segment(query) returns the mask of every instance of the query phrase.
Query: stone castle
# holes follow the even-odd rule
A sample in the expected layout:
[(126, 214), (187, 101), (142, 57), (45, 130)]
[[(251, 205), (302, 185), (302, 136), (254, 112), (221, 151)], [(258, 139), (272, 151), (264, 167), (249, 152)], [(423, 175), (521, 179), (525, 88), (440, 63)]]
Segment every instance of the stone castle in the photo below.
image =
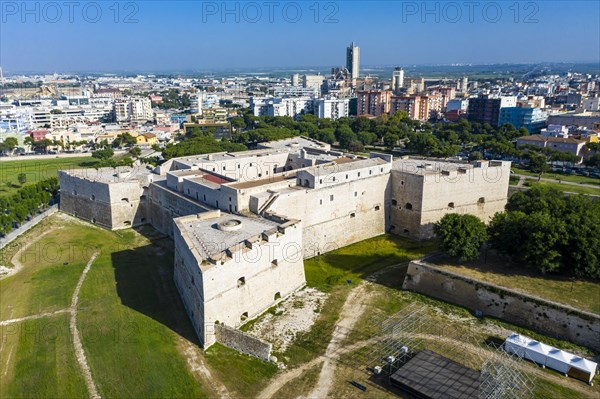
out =
[(175, 245), (175, 282), (202, 345), (206, 348), (215, 342), (213, 330), (215, 321), (235, 328), (256, 316), (305, 284), (303, 260), (387, 232), (419, 239), (430, 238), (433, 234), (433, 225), (448, 213), (470, 213), (487, 222), (497, 212), (503, 211), (507, 198), (511, 163), (500, 161), (478, 161), (473, 164), (414, 158), (393, 159), (391, 155), (374, 153), (366, 157), (331, 150), (329, 145), (303, 137), (260, 144), (257, 150), (232, 153), (218, 153), (172, 159), (158, 167), (84, 169), (59, 172), (62, 211), (103, 227), (114, 230), (149, 224), (173, 238)]

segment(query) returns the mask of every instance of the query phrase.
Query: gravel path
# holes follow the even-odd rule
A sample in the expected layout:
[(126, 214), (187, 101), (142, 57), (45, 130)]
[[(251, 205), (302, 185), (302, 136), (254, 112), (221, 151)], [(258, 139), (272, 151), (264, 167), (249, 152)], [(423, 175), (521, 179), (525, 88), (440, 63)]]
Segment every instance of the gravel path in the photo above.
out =
[(99, 252), (95, 252), (88, 262), (80, 278), (73, 294), (71, 305), (69, 311), (71, 316), (70, 319), (70, 328), (73, 339), (73, 343), (75, 348), (76, 357), (82, 371), (88, 390), (90, 398), (94, 399), (98, 399), (100, 398), (85, 355), (82, 344), (79, 331), (77, 327), (77, 306), (79, 298), (79, 293), (86, 276), (90, 269)]

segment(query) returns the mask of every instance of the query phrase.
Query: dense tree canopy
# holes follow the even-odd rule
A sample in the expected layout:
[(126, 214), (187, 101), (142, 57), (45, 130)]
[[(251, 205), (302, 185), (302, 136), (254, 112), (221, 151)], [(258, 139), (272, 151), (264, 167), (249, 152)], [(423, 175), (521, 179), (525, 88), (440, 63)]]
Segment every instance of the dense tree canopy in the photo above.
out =
[(229, 152), (242, 151), (248, 148), (242, 144), (233, 143), (226, 141), (220, 141), (208, 136), (198, 136), (196, 137), (188, 138), (176, 144), (168, 144), (163, 151), (163, 157), (168, 160), (172, 158), (199, 154), (203, 154), (217, 152)]
[(453, 257), (457, 257), (462, 261), (476, 260), (479, 257), (482, 244), (486, 241), (487, 235), (485, 224), (475, 216), (467, 214), (459, 214), (451, 213), (444, 216), (434, 227), (434, 234), (441, 239), (443, 250), (449, 255)]
[(24, 187), (18, 190), (15, 194), (5, 197), (0, 197), (0, 236), (7, 234), (14, 228), (25, 221), (29, 216), (33, 216), (39, 211), (47, 206), (58, 194), (58, 178), (51, 178)]
[(513, 194), (506, 207), (506, 212), (497, 214), (493, 219), (489, 227), (491, 245), (500, 252), (510, 256), (523, 263), (542, 272), (560, 272), (579, 276), (600, 277), (600, 200), (585, 195), (573, 196), (566, 195), (555, 189), (542, 186), (536, 186), (529, 190)]

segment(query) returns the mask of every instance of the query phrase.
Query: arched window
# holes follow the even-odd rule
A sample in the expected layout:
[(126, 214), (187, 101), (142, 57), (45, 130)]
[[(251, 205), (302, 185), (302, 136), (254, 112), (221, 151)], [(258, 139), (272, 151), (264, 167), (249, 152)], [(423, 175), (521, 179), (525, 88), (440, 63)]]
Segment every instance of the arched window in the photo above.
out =
[(450, 202), (449, 204), (448, 202), (448, 207), (450, 208), (454, 208), (455, 206), (454, 202)]
[(410, 210), (414, 209), (413, 208), (412, 204), (410, 203), (406, 203), (405, 205), (405, 209)]

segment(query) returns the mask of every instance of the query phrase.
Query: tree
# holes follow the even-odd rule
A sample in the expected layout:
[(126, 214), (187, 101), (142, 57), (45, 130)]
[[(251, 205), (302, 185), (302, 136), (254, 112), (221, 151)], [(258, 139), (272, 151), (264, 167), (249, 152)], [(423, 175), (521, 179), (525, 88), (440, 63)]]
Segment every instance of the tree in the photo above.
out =
[(10, 153), (12, 153), (17, 146), (18, 145), (18, 141), (17, 138), (13, 137), (8, 137), (4, 140), (3, 144), (5, 149)]
[(159, 144), (152, 144), (152, 147), (151, 145), (152, 150), (157, 151), (155, 152), (160, 152), (162, 150)]
[(487, 235), (485, 224), (475, 216), (467, 214), (453, 214), (446, 214), (439, 222), (434, 225), (434, 232), (442, 241), (442, 247), (447, 254), (453, 257), (457, 257), (462, 261), (468, 261), (477, 259), (479, 257), (482, 244), (486, 241)]
[(548, 161), (547, 157), (545, 155), (532, 152), (531, 151), (528, 155), (530, 161), (529, 165), (532, 172), (538, 174), (538, 182), (541, 178), (542, 174), (549, 170)]
[(231, 119), (230, 122), (232, 126), (236, 131), (244, 129), (246, 127), (246, 123), (243, 117), (235, 117)]
[(132, 156), (138, 158), (141, 156), (142, 152), (141, 148), (137, 146), (136, 146), (132, 148), (131, 148), (129, 152)]
[(348, 148), (349, 151), (354, 152), (363, 152), (364, 150), (364, 146), (362, 142), (357, 140), (349, 143)]
[(488, 229), (491, 245), (501, 253), (511, 256), (522, 263), (543, 273), (552, 272), (561, 272), (579, 276), (600, 278), (600, 200), (589, 196), (579, 195), (566, 195), (555, 189), (542, 186), (535, 186), (528, 191), (515, 193), (508, 201), (505, 212), (496, 214), (492, 220)]
[(471, 161), (483, 160), (483, 155), (478, 151), (474, 151), (470, 153), (468, 158), (470, 162)]
[(339, 135), (338, 138), (339, 143), (340, 147), (348, 149), (350, 145), (350, 143), (358, 141), (357, 135), (350, 129), (348, 127), (348, 130), (342, 130)]
[(110, 148), (104, 148), (92, 152), (92, 157), (95, 158), (102, 160), (107, 160), (113, 157), (114, 155), (114, 151)]
[(590, 167), (600, 167), (600, 152), (589, 157), (584, 160), (584, 165)]
[(382, 139), (385, 146), (390, 149), (393, 149), (396, 145), (399, 139), (398, 135), (391, 133), (386, 133), (383, 137)]
[(26, 183), (27, 179), (27, 177), (25, 173), (20, 173), (17, 178), (21, 186)]
[(24, 138), (24, 144), (28, 146), (33, 147), (35, 141), (34, 140), (32, 136), (28, 136)]

